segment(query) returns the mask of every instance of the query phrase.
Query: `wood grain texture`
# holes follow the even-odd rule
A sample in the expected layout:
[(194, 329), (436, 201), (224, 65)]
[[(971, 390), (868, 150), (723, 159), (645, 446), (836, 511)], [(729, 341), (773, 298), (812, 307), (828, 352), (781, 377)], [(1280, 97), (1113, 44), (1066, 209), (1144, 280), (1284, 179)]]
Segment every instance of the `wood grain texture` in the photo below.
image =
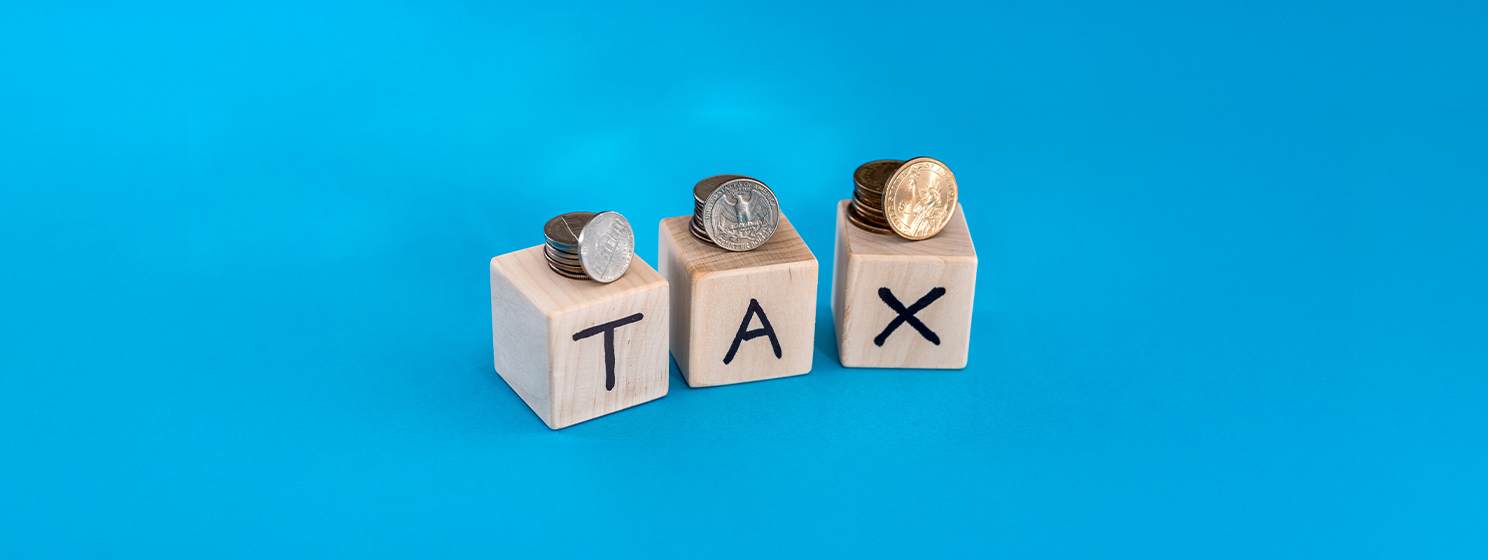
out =
[[(661, 220), (658, 245), (658, 266), (671, 285), (671, 350), (688, 384), (693, 387), (713, 386), (762, 380), (808, 373), (812, 365), (818, 261), (783, 214), (778, 228), (767, 243), (749, 252), (730, 252), (698, 241), (689, 231), (689, 215)], [(729, 351), (754, 300), (769, 322), (782, 351), (778, 359), (767, 336), (740, 341), (731, 357)], [(751, 316), (745, 330), (763, 329), (763, 319)]]
[[(663, 277), (637, 256), (623, 277), (609, 284), (561, 277), (547, 268), (540, 245), (492, 258), (491, 271), (493, 343), (496, 371), (550, 428), (558, 429), (664, 396), (667, 391), (668, 284)], [(641, 320), (614, 329), (614, 388), (607, 389), (603, 333), (576, 340), (575, 333), (639, 313)]]
[[(970, 342), (970, 330), (977, 266), (976, 252), (960, 204), (948, 224), (936, 237), (912, 242), (897, 236), (870, 233), (850, 224), (846, 215), (848, 199), (838, 205), (832, 302), (840, 359), (845, 367), (960, 369), (966, 366)], [(936, 335), (939, 345), (933, 342), (906, 321), (901, 323), (878, 344), (874, 340), (901, 314), (884, 301), (879, 289), (883, 288), (906, 309), (941, 287), (945, 292), (911, 316)]]

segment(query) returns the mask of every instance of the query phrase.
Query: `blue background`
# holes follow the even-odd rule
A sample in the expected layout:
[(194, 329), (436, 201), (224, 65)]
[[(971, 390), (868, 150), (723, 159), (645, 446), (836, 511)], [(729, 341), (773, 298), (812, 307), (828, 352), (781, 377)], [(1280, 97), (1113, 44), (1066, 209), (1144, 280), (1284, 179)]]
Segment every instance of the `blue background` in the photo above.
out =
[[(736, 5), (406, 2), (99, 5), (9, 2), (0, 8), (0, 554), (7, 557), (572, 556), (976, 555), (1142, 557), (1478, 557), (1488, 556), (1488, 102), (1488, 8), (1483, 4), (1294, 3), (819, 5), (797, 2)], [(962, 371), (845, 370), (837, 363), (823, 267), (813, 373), (803, 377), (694, 391), (675, 372), (665, 399), (552, 433), (492, 371), (487, 260), (538, 243), (545, 219), (575, 209), (620, 209), (637, 225), (638, 255), (655, 264), (657, 220), (691, 212), (690, 186), (711, 173), (747, 173), (768, 182), (822, 264), (831, 263), (834, 208), (860, 162), (933, 154), (955, 169), (980, 260), (970, 365)]]

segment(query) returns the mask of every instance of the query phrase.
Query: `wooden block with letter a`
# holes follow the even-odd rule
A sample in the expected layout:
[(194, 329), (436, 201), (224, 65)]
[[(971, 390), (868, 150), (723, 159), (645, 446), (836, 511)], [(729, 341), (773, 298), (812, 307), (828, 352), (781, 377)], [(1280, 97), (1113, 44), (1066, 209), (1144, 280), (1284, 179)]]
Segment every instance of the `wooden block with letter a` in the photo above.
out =
[(558, 429), (665, 396), (668, 388), (667, 334), (669, 321), (667, 281), (637, 256), (622, 277), (610, 284), (562, 277), (548, 268), (541, 245), (492, 258), (490, 265), (495, 370), (550, 428)]
[(850, 200), (840, 201), (837, 214), (832, 306), (841, 363), (849, 367), (958, 369), (967, 365), (977, 262), (975, 249), (960, 204), (943, 231), (925, 240), (911, 241), (895, 235), (870, 233), (850, 223), (846, 214)]
[(731, 252), (700, 241), (689, 232), (690, 215), (661, 220), (658, 253), (659, 269), (671, 285), (671, 350), (687, 383), (693, 388), (747, 382), (809, 373), (812, 365), (818, 262), (782, 213), (777, 229), (768, 242), (750, 251)]

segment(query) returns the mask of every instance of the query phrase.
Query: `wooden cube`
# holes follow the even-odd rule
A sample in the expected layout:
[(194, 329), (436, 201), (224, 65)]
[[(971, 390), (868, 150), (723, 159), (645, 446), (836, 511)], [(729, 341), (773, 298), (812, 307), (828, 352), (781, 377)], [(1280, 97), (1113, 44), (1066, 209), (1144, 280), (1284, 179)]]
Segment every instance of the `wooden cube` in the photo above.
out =
[(977, 261), (972, 241), (960, 204), (947, 225), (938, 235), (921, 241), (911, 241), (892, 234), (874, 234), (856, 227), (846, 217), (849, 200), (840, 201), (837, 215), (832, 306), (841, 363), (847, 367), (962, 369), (967, 364)]
[(639, 257), (634, 258), (626, 274), (610, 284), (565, 278), (548, 269), (541, 245), (492, 258), (490, 265), (494, 359), (496, 371), (550, 428), (558, 429), (665, 396), (668, 389), (667, 333), (669, 320), (667, 281)]
[(811, 370), (814, 336), (818, 262), (783, 214), (777, 229), (769, 241), (752, 251), (731, 252), (700, 241), (689, 232), (690, 215), (661, 220), (658, 253), (659, 268), (671, 287), (671, 350), (688, 385), (694, 387), (714, 386), (805, 374)]

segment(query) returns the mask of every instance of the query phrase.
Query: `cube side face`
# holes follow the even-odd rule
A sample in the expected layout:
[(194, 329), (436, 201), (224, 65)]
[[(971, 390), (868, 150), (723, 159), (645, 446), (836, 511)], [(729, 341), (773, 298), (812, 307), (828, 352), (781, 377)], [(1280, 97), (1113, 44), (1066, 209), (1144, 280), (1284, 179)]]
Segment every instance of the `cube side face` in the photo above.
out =
[[(840, 360), (847, 367), (960, 369), (967, 364), (977, 262), (968, 235), (954, 255), (937, 255), (930, 245), (905, 245), (894, 239), (902, 254), (859, 254), (854, 252), (852, 224), (845, 220), (845, 203), (839, 206), (836, 253), (834, 257), (833, 306)], [(927, 248), (924, 254), (912, 254), (915, 247)]]
[(689, 374), (688, 368), (690, 351), (688, 334), (691, 328), (690, 315), (693, 286), (693, 281), (682, 258), (677, 244), (686, 241), (677, 237), (680, 233), (687, 236), (691, 234), (678, 231), (679, 225), (671, 222), (681, 222), (681, 227), (686, 227), (686, 221), (692, 220), (690, 216), (681, 216), (662, 220), (659, 227), (658, 248), (658, 270), (668, 283), (670, 294), (669, 299), (670, 319), (669, 340), (670, 352), (675, 358), (685, 379)]
[(844, 316), (839, 332), (839, 347), (844, 367), (920, 368), (959, 369), (967, 364), (976, 269), (975, 263), (947, 262), (929, 258), (894, 257), (862, 259), (858, 266), (849, 266), (847, 283), (851, 287), (845, 295)]
[(839, 361), (845, 354), (842, 344), (843, 338), (843, 326), (847, 286), (849, 262), (851, 255), (847, 245), (846, 227), (853, 227), (846, 219), (845, 208), (846, 200), (839, 204), (834, 237), (833, 279), (830, 295), (831, 299), (830, 304), (833, 315), (834, 329), (837, 334)]
[(661, 220), (658, 248), (661, 269), (671, 286), (672, 319), (671, 350), (687, 383), (694, 388), (762, 380), (808, 373), (812, 364), (818, 262), (782, 213), (780, 228), (767, 244), (753, 251), (728, 252), (696, 240), (689, 231), (689, 215)]
[(810, 373), (813, 358), (818, 265), (814, 260), (742, 270), (721, 274), (707, 274), (693, 280), (691, 307), (691, 328), (688, 333), (689, 361), (686, 378), (691, 387), (713, 386), (777, 378)]
[(496, 371), (531, 409), (547, 424), (551, 426), (550, 388), (548, 372), (549, 368), (546, 335), (546, 317), (519, 290), (510, 271), (504, 268), (498, 257), (492, 260), (490, 272), (494, 365)]
[(562, 428), (665, 396), (668, 386), (669, 291), (667, 283), (658, 277), (657, 282), (628, 295), (599, 302), (547, 318), (545, 350), (550, 359), (552, 421), (547, 423), (554, 429)]

